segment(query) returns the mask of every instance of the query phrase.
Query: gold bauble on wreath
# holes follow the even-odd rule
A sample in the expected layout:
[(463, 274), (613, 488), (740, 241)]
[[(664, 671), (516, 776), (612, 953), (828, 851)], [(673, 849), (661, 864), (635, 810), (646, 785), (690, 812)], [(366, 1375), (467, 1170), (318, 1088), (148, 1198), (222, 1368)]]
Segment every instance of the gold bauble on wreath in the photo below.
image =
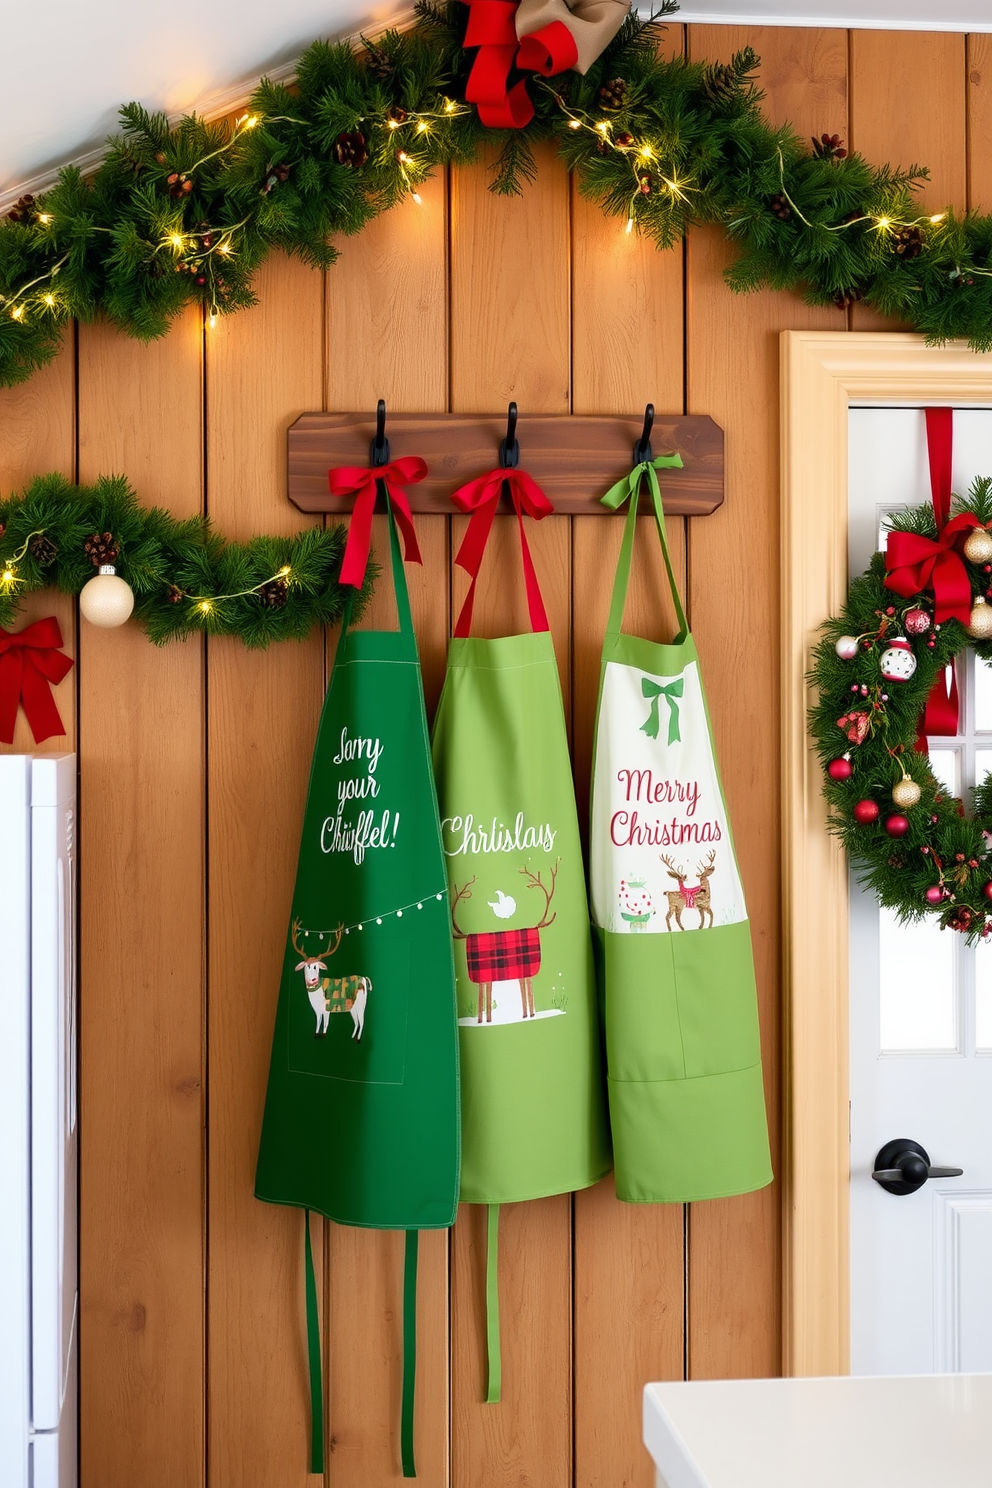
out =
[(976, 527), (969, 535), (963, 546), (964, 557), (970, 562), (976, 564), (989, 562), (992, 558), (992, 535), (985, 528)]
[(982, 597), (978, 595), (975, 599), (967, 629), (969, 634), (973, 639), (982, 640), (992, 638), (992, 606), (988, 605)]
[(904, 809), (909, 809), (917, 805), (921, 797), (921, 787), (910, 776), (904, 776), (893, 788), (891, 793), (893, 801), (896, 805)]

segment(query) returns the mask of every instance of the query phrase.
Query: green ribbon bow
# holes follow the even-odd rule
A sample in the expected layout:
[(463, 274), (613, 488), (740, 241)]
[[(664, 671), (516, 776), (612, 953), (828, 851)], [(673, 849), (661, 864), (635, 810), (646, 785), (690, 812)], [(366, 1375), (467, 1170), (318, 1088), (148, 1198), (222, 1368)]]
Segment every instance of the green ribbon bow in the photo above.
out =
[(646, 677), (641, 679), (643, 697), (651, 699), (651, 710), (648, 718), (639, 730), (647, 734), (649, 738), (657, 739), (659, 730), (659, 698), (664, 696), (669, 708), (669, 722), (668, 745), (681, 740), (679, 725), (679, 709), (677, 699), (683, 696), (683, 681), (681, 677), (666, 686), (662, 686), (652, 682)]
[(643, 475), (647, 475), (652, 496), (656, 509), (660, 511), (661, 501), (660, 489), (656, 472), (660, 469), (683, 467), (683, 460), (677, 452), (671, 455), (662, 455), (655, 458), (653, 462), (642, 462), (635, 466), (624, 478), (609, 489), (601, 499), (602, 503), (612, 510), (616, 510), (637, 492)]

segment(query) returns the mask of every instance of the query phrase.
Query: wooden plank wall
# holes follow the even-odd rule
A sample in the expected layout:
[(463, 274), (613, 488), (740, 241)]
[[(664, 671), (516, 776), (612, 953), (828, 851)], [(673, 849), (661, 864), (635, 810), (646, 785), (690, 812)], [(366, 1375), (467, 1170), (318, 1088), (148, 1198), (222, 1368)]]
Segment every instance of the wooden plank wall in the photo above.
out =
[[(302, 1488), (307, 1477), (301, 1216), (253, 1200), (252, 1181), (278, 976), (310, 756), (333, 636), (253, 654), (226, 640), (155, 650), (137, 633), (80, 629), (66, 600), (35, 596), (24, 618), (57, 612), (78, 666), (59, 690), (68, 736), (45, 747), (78, 747), (82, 774), (82, 1488)], [(305, 520), (283, 498), (284, 431), (303, 410), (371, 407), (383, 395), (395, 410), (492, 411), (512, 397), (528, 412), (686, 411), (711, 414), (726, 429), (729, 464), (726, 507), (671, 534), (702, 656), (755, 937), (769, 1111), (778, 1166), (780, 1073), (778, 790), (778, 332), (785, 328), (844, 328), (845, 314), (777, 294), (731, 297), (720, 279), (730, 251), (718, 231), (694, 231), (684, 250), (661, 255), (580, 200), (557, 160), (543, 154), (538, 183), (510, 202), (488, 194), (483, 167), (455, 172), (351, 241), (326, 279), (288, 261), (270, 262), (260, 277), (261, 307), (209, 332), (187, 315), (161, 343), (142, 349), (102, 327), (84, 327), (47, 372), (0, 397), (0, 483), (8, 491), (41, 471), (126, 472), (144, 499), (186, 514), (205, 508), (227, 535), (296, 530)], [(483, 1226), (477, 1211), (423, 1243), (417, 1433), (424, 1488), (648, 1488), (652, 1476), (639, 1439), (639, 1388), (650, 1378), (768, 1375), (780, 1369), (780, 1191), (688, 1208), (619, 1206), (609, 1180), (591, 1191), (511, 1208), (503, 1224), (504, 1401), (483, 1406)], [(930, 164), (929, 204), (992, 205), (992, 53), (986, 36), (672, 26), (669, 48), (716, 60), (749, 42), (760, 54), (769, 116), (811, 134), (838, 132), (876, 159)], [(398, 1481), (401, 1247), (398, 1238), (314, 1224), (322, 1273), (329, 1436), (327, 1488), (380, 1488)], [(532, 537), (560, 662), (581, 804), (587, 794), (599, 648), (620, 524), (602, 519), (551, 518)], [(448, 566), (461, 523), (433, 517), (419, 523), (426, 568), (410, 576), (430, 707), (439, 693), (451, 612), (464, 587)], [(511, 524), (500, 518), (475, 613), (489, 634), (525, 624)], [(671, 617), (647, 543), (639, 556), (627, 619), (633, 629), (661, 636)], [(375, 622), (390, 624), (390, 602), (376, 600)], [(22, 721), (14, 747), (31, 747)], [(879, 323), (859, 308), (855, 326)]]

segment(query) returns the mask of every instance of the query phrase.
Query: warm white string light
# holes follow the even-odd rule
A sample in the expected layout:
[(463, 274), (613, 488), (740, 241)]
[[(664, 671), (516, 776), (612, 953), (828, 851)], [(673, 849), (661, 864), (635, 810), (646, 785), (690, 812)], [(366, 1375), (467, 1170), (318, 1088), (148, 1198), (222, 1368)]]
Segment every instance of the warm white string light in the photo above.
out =
[[(418, 900), (413, 901), (394, 910), (389, 910), (343, 927), (343, 934), (348, 935), (353, 930), (362, 931), (365, 926), (373, 924), (380, 925), (386, 920), (392, 917), (401, 918), (405, 912), (423, 909), (425, 904), (431, 901), (441, 902), (445, 897), (445, 892), (424, 895)], [(302, 930), (303, 937), (315, 936), (321, 939), (328, 938), (338, 933), (338, 927), (328, 930)]]

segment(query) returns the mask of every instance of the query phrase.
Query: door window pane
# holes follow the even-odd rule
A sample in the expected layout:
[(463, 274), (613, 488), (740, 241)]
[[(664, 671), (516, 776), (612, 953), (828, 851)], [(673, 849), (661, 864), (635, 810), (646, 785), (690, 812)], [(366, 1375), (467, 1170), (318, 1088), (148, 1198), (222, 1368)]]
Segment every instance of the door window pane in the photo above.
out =
[[(935, 776), (947, 794), (956, 797), (961, 796), (960, 765), (960, 751), (956, 748), (934, 747), (932, 741), (927, 741), (930, 743), (929, 756), (931, 767)], [(991, 759), (992, 751), (988, 751)]]
[(985, 664), (971, 653), (973, 668), (972, 680), (975, 709), (975, 732), (992, 732), (992, 665)]
[(880, 1047), (882, 1052), (947, 1052), (957, 1050), (956, 982), (954, 960), (955, 938), (930, 922), (908, 925), (900, 923), (893, 911), (881, 908), (879, 930), (880, 1003)]

